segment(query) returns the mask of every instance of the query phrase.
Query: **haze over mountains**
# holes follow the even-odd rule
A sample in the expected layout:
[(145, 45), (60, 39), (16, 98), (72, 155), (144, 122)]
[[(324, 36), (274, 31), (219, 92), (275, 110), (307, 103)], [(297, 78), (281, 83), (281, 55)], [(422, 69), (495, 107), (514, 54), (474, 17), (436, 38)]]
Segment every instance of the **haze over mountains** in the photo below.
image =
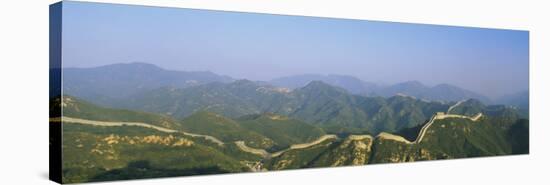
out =
[[(142, 93), (158, 88), (163, 87), (184, 88), (214, 82), (228, 83), (237, 80), (228, 76), (220, 75), (208, 71), (196, 72), (177, 71), (167, 70), (151, 64), (141, 63), (129, 63), (125, 64), (115, 64), (91, 68), (64, 68), (64, 92), (68, 94), (74, 94), (84, 98), (102, 99), (109, 102), (111, 98), (116, 98), (125, 97)], [(487, 104), (498, 103), (504, 103), (512, 105), (525, 107), (528, 103), (525, 98), (521, 98), (514, 100), (505, 100), (510, 98), (505, 97), (494, 100), (478, 93), (448, 84), (441, 84), (431, 87), (423, 84), (417, 81), (411, 81), (399, 83), (391, 85), (383, 85), (362, 80), (352, 76), (340, 75), (329, 75), (305, 74), (301, 75), (283, 77), (264, 82), (255, 82), (261, 84), (292, 89), (303, 87), (313, 81), (321, 81), (330, 85), (342, 88), (353, 94), (368, 96), (375, 96), (390, 97), (396, 95), (405, 95), (429, 101), (457, 101), (472, 98)]]
[(513, 93), (515, 94), (506, 95), (495, 100), (496, 103), (508, 105), (512, 105), (520, 108), (523, 109), (529, 110), (529, 91), (521, 91), (523, 92)]
[[(266, 82), (256, 82), (248, 80), (238, 80), (208, 72), (189, 72), (165, 70), (154, 65), (141, 63), (118, 64), (86, 69), (64, 68), (64, 94), (75, 96), (97, 104), (110, 107), (158, 113), (181, 119), (200, 111), (209, 111), (233, 118), (254, 114), (269, 112), (294, 117), (306, 122), (320, 124), (327, 129), (350, 132), (371, 132), (376, 133), (384, 131), (391, 132), (415, 126), (430, 118), (435, 112), (445, 112), (453, 103), (461, 100), (472, 99), (481, 104), (487, 104), (490, 100), (484, 96), (450, 85), (445, 84), (429, 87), (414, 81), (401, 83), (389, 86), (382, 86), (360, 80), (351, 76), (335, 75), (303, 75), (281, 78)], [(512, 103), (522, 102), (521, 99)]]
[(392, 85), (381, 85), (371, 82), (366, 82), (351, 76), (337, 75), (299, 75), (280, 78), (269, 81), (274, 85), (294, 88), (303, 86), (312, 81), (322, 81), (331, 85), (341, 87), (352, 93), (370, 96), (379, 96), (388, 97), (400, 94), (411, 96), (422, 99), (434, 101), (457, 101), (470, 98), (477, 99), (486, 103), (491, 103), (490, 99), (477, 93), (467, 90), (448, 84), (441, 84), (431, 87), (425, 85), (417, 81), (410, 81), (399, 83)]
[(140, 63), (122, 63), (90, 68), (63, 68), (63, 77), (64, 92), (70, 94), (77, 94), (83, 97), (97, 98), (99, 96), (105, 96), (115, 98), (128, 96), (137, 93), (161, 87), (168, 87), (183, 88), (195, 85), (213, 82), (230, 82), (234, 80), (227, 76), (218, 75), (211, 72), (203, 71), (191, 72), (166, 70), (152, 64)]

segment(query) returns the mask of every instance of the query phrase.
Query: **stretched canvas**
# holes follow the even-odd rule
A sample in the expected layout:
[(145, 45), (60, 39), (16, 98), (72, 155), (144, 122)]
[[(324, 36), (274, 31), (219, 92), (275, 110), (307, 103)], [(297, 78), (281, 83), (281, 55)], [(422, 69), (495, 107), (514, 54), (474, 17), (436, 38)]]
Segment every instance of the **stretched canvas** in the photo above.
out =
[(275, 171), (293, 169), (363, 165), (524, 154), (529, 154), (529, 31), (524, 31), (328, 18), (143, 6), (63, 1), (50, 6), (50, 179), (60, 183), (73, 183), (213, 174)]

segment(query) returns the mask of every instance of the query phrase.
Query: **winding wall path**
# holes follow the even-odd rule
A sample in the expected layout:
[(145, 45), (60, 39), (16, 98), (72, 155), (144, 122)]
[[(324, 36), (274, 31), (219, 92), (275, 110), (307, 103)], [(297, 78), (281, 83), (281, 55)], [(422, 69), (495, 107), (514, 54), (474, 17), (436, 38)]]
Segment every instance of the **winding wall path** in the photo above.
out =
[(420, 143), (421, 142), (430, 126), (436, 121), (434, 120), (440, 120), (450, 118), (456, 118), (469, 119), (472, 121), (476, 121), (484, 115), (482, 113), (478, 113), (478, 114), (472, 117), (467, 116), (463, 115), (447, 114), (437, 114), (433, 116), (432, 117), (428, 123), (422, 127), (420, 131), (418, 136), (414, 142), (416, 144)]
[(432, 125), (436, 120), (440, 120), (450, 118), (455, 118), (468, 119), (472, 121), (476, 121), (480, 119), (483, 115), (482, 113), (479, 113), (474, 116), (471, 117), (463, 115), (449, 114), (444, 114), (440, 113), (433, 116), (432, 117), (421, 129), (417, 137), (414, 141), (410, 141), (400, 136), (388, 133), (383, 132), (376, 136), (386, 139), (390, 139), (406, 143), (407, 144), (416, 144), (420, 143), (423, 139), (427, 131)]
[[(141, 122), (125, 122), (101, 121), (82, 119), (63, 116), (62, 118), (50, 118), (50, 122), (77, 123), (98, 126), (138, 126), (157, 130), (162, 132), (173, 133), (181, 133), (193, 137), (200, 137), (213, 142), (223, 147), (224, 142), (212, 136), (192, 133), (176, 130), (161, 127)], [(390, 134), (391, 133), (382, 132), (376, 136), (386, 139), (390, 139), (409, 144), (417, 144), (421, 142), (429, 128), (437, 120), (452, 118), (458, 118), (469, 119), (473, 121), (479, 120), (483, 115), (481, 112), (471, 117), (463, 115), (437, 113), (422, 127), (415, 141), (409, 141), (401, 136)], [(321, 143), (326, 140), (331, 139), (338, 139), (338, 136), (334, 135), (324, 135), (313, 141), (305, 143), (291, 145), (290, 147), (274, 153), (270, 153), (263, 149), (252, 148), (247, 146), (244, 141), (236, 141), (235, 143), (237, 147), (243, 151), (264, 157), (265, 158), (269, 158), (276, 157), (290, 150), (307, 148)], [(350, 135), (350, 139), (359, 138), (372, 137), (369, 135), (359, 135), (352, 137)], [(455, 107), (461, 104), (464, 101), (460, 101), (449, 108), (447, 112), (450, 112)]]
[(279, 156), (284, 153), (290, 150), (297, 149), (302, 149), (310, 147), (321, 143), (326, 140), (331, 139), (335, 139), (339, 138), (335, 135), (324, 135), (313, 141), (307, 143), (295, 144), (291, 145), (289, 148), (278, 151), (279, 152), (270, 153), (263, 149), (259, 149), (246, 146), (245, 142), (243, 141), (236, 141), (235, 144), (243, 151), (263, 156), (265, 158), (270, 158)]
[[(213, 142), (221, 146), (225, 143), (215, 137), (208, 135), (198, 134), (186, 132), (178, 130), (170, 129), (153, 125), (147, 123), (137, 122), (106, 121), (101, 121), (75, 118), (64, 116), (61, 118), (50, 118), (50, 122), (76, 123), (81, 124), (97, 126), (105, 126), (109, 127), (120, 126), (135, 126), (153, 129), (163, 132), (170, 133), (181, 133), (193, 137), (200, 137)], [(300, 149), (307, 148), (320, 143), (328, 139), (335, 139), (338, 137), (335, 135), (324, 135), (319, 138), (313, 141), (307, 143), (295, 144), (292, 145), (288, 148), (274, 153), (270, 153), (262, 149), (258, 149), (246, 146), (245, 141), (236, 141), (235, 144), (243, 151), (266, 157), (276, 157), (289, 150), (296, 149)]]
[(61, 118), (50, 118), (50, 122), (76, 123), (89, 125), (100, 126), (106, 126), (110, 127), (115, 126), (136, 126), (148, 128), (168, 133), (181, 133), (188, 136), (195, 137), (200, 137), (213, 142), (221, 146), (225, 144), (222, 141), (212, 136), (192, 133), (176, 130), (166, 128), (153, 125), (147, 123), (137, 122), (129, 122), (107, 121), (102, 121), (82, 119), (64, 116)]
[(451, 111), (458, 106), (465, 102), (467, 100), (462, 100), (460, 101), (459, 101), (455, 104), (449, 107), (446, 113), (446, 114), (450, 114)]

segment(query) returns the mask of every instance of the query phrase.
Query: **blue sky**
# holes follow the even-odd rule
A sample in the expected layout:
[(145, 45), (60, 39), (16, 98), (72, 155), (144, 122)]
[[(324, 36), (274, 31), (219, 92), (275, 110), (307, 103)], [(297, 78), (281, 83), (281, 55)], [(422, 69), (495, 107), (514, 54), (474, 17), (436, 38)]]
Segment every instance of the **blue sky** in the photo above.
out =
[(417, 80), (428, 85), (448, 83), (478, 92), (491, 97), (528, 90), (529, 35), (527, 31), (489, 29), (381, 22), (343, 19), (337, 19), (199, 10), (75, 2), (65, 1), (63, 19), (63, 67), (91, 67), (117, 63), (142, 62), (154, 64), (167, 69), (191, 71), (209, 71), (238, 78), (257, 80), (267, 80), (284, 76), (309, 73), (351, 75), (364, 80), (389, 84), (406, 81)]

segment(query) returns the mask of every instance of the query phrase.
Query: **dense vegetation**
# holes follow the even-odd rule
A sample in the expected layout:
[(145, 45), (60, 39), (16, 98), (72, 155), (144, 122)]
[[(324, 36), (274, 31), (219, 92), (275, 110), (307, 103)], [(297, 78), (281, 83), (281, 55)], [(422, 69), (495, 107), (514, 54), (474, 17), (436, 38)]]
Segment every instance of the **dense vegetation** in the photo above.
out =
[(227, 117), (234, 118), (252, 114), (260, 114), (268, 112), (279, 114), (330, 129), (331, 132), (348, 131), (377, 133), (383, 131), (393, 132), (401, 129), (415, 126), (430, 118), (435, 112), (444, 112), (454, 103), (430, 102), (406, 96), (394, 96), (389, 98), (377, 97), (368, 97), (350, 94), (346, 90), (332, 86), (319, 81), (315, 81), (302, 88), (296, 89), (290, 92), (281, 91), (274, 87), (261, 84), (246, 80), (240, 80), (232, 83), (211, 83), (190, 88), (177, 89), (171, 88), (161, 88), (134, 96), (125, 101), (126, 103), (113, 103), (111, 106), (157, 113), (178, 118), (185, 118), (198, 111), (204, 111), (213, 112)]
[(271, 150), (280, 150), (288, 147), (292, 144), (299, 143), (304, 143), (312, 141), (324, 135), (325, 133), (322, 129), (298, 120), (274, 114), (269, 113), (267, 114), (257, 114), (245, 116), (238, 119), (239, 123), (245, 128), (254, 131), (267, 137), (274, 141), (275, 148), (271, 148)]
[(273, 170), (290, 169), (296, 169), (300, 168), (309, 167), (313, 161), (319, 158), (321, 154), (331, 149), (331, 144), (333, 143), (333, 139), (328, 141), (325, 141), (317, 145), (308, 148), (296, 150), (291, 150), (275, 158), (266, 160), (266, 168)]
[(451, 159), (473, 157), (506, 155), (509, 154), (526, 154), (529, 152), (528, 133), (528, 124), (527, 120), (520, 120), (508, 127), (506, 123), (498, 123), (490, 122), (490, 118), (475, 122), (464, 119), (458, 119), (452, 118), (437, 121), (431, 126), (422, 142), (418, 144), (410, 144), (400, 141), (381, 137), (377, 137), (373, 140), (369, 138), (364, 138), (353, 140), (349, 138), (325, 142), (314, 147), (292, 151), (272, 159), (268, 163), (273, 170), (280, 169), (287, 169), (313, 167), (335, 166), (405, 162), (441, 159)]
[(63, 106), (63, 116), (102, 121), (112, 121), (135, 122), (143, 122), (167, 128), (176, 129), (181, 127), (178, 122), (170, 117), (152, 113), (148, 113), (144, 112), (127, 110), (121, 109), (115, 109), (98, 106), (71, 96), (64, 96), (62, 104)]
[(201, 111), (190, 116), (184, 119), (181, 124), (184, 130), (195, 133), (202, 134), (210, 135), (218, 138), (222, 140), (227, 142), (244, 141), (250, 146), (258, 148), (268, 148), (274, 146), (273, 140), (265, 136), (241, 126), (239, 123), (233, 120), (214, 113), (209, 112)]

